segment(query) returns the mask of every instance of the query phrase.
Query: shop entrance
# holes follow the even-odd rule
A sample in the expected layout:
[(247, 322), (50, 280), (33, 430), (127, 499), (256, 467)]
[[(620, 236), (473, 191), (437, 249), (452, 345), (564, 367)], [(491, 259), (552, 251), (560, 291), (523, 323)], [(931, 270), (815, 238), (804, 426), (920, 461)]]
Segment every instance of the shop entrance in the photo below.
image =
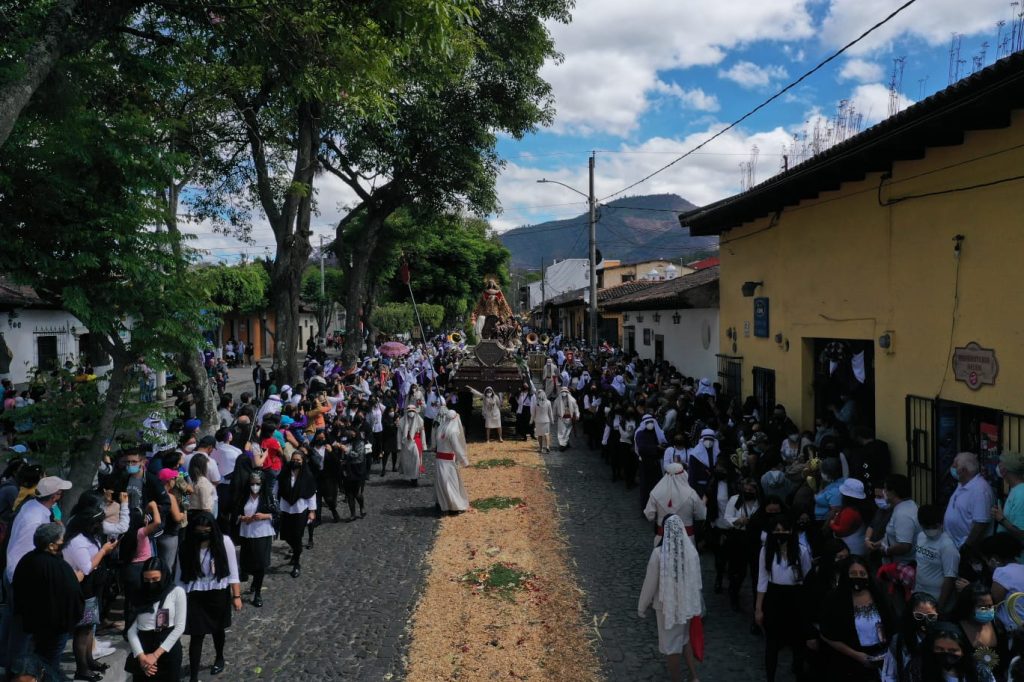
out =
[(854, 426), (864, 427), (875, 433), (875, 401), (874, 342), (870, 340), (823, 338), (811, 339), (815, 364), (814, 375), (814, 401), (815, 419), (832, 414), (848, 432)]
[(997, 473), (998, 456), (1004, 450), (1019, 450), (1024, 432), (1024, 417), (990, 408), (958, 402), (907, 396), (907, 409), (908, 474), (912, 481), (915, 499), (919, 502), (931, 501), (945, 506), (957, 484), (949, 473), (954, 457), (960, 452), (972, 452), (978, 455), (982, 474), (1001, 497), (1001, 483)]

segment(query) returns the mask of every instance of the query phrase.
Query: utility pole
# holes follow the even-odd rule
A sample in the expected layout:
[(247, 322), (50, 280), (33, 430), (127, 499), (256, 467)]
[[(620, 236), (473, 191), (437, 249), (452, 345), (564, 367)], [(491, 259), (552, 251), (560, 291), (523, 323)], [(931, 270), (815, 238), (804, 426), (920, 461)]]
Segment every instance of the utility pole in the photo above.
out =
[(325, 293), (325, 267), (324, 248), (323, 243), (324, 239), (323, 235), (320, 235), (320, 312), (318, 324), (320, 325), (320, 337), (326, 340), (326, 329), (328, 322), (326, 318), (328, 308)]
[(542, 288), (541, 311), (540, 318), (542, 322), (542, 326), (546, 327), (545, 311), (546, 295), (546, 279), (545, 260), (543, 256), (541, 258), (541, 277), (542, 275), (541, 284)]
[(596, 258), (597, 251), (596, 240), (596, 203), (594, 178), (595, 172), (595, 155), (593, 151), (589, 160), (589, 238), (590, 284), (589, 288), (590, 294), (589, 310), (590, 316), (589, 333), (591, 349), (597, 348), (598, 343), (598, 312)]

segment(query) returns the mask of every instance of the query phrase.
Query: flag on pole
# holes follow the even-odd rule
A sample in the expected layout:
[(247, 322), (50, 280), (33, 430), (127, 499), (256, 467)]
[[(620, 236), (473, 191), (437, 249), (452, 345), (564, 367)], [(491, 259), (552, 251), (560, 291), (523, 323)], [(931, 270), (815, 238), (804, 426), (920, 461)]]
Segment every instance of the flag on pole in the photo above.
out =
[(400, 268), (400, 278), (403, 283), (410, 286), (410, 271), (409, 266), (407, 261), (403, 260), (402, 264)]

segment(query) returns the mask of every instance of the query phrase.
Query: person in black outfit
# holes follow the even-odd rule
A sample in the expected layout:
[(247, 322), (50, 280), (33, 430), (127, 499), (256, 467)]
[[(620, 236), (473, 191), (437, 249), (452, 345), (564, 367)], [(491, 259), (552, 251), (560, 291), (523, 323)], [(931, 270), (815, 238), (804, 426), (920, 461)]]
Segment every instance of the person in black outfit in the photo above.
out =
[(846, 450), (846, 454), (850, 476), (864, 482), (866, 490), (870, 492), (874, 489), (876, 498), (883, 488), (885, 479), (892, 471), (892, 460), (890, 451), (886, 442), (875, 438), (871, 431), (864, 427), (855, 427), (850, 434), (854, 445)]
[[(397, 471), (397, 440), (398, 418), (397, 412), (394, 405), (388, 405), (382, 417), (382, 426), (381, 439), (382, 445), (381, 468), (381, 477), (385, 476), (389, 460), (391, 461), (392, 467), (392, 472)], [(441, 409), (447, 409), (443, 405)]]
[(305, 463), (306, 459), (304, 450), (299, 449), (292, 453), (287, 470), (283, 470), (278, 480), (278, 491), (280, 514), (280, 535), (291, 549), (292, 577), (298, 578), (302, 569), (300, 564), (303, 546), (302, 541), (305, 527), (315, 519), (316, 482), (315, 477)]
[(350, 514), (349, 522), (357, 520), (355, 510), (357, 502), (361, 511), (358, 518), (365, 518), (364, 485), (369, 476), (371, 461), (368, 455), (368, 445), (361, 432), (350, 430), (347, 434), (348, 444), (343, 450), (342, 461), (343, 487)]

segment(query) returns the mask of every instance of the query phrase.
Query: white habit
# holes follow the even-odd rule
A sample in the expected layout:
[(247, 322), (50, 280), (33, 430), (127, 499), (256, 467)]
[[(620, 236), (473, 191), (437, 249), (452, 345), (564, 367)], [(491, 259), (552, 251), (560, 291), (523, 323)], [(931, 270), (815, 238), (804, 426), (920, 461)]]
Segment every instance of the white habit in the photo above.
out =
[(468, 494), (463, 483), (459, 469), (460, 466), (468, 466), (467, 447), (460, 419), (454, 411), (449, 411), (447, 418), (439, 428), (436, 441), (437, 449), (435, 488), (438, 503), (442, 511), (466, 511), (469, 507)]
[(531, 421), (534, 426), (534, 436), (549, 436), (551, 424), (553, 420), (552, 403), (543, 392), (538, 392), (534, 404), (531, 408)]
[(398, 425), (399, 463), (399, 473), (409, 480), (415, 480), (419, 477), (422, 460), (422, 452), (425, 436), (423, 420), (416, 409), (408, 408)]
[(554, 417), (557, 422), (557, 437), (559, 446), (564, 447), (568, 445), (574, 422), (579, 419), (580, 414), (578, 404), (567, 388), (563, 388), (554, 402), (553, 407), (553, 413)]

